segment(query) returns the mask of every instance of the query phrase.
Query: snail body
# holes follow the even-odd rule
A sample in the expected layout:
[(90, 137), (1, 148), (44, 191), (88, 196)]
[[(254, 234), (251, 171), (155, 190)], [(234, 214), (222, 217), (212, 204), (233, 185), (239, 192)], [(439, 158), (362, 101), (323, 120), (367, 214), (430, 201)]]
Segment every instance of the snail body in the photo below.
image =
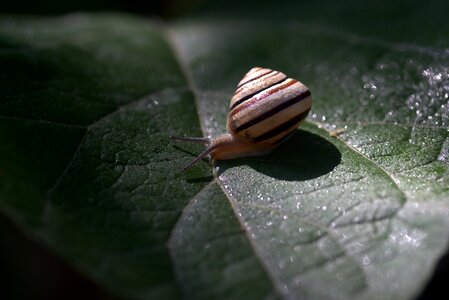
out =
[(312, 98), (309, 89), (299, 81), (287, 77), (284, 73), (265, 68), (255, 67), (248, 72), (239, 83), (230, 103), (230, 111), (227, 118), (227, 133), (214, 138), (171, 137), (172, 139), (193, 142), (204, 143), (208, 147), (182, 170), (186, 170), (206, 155), (210, 155), (213, 160), (222, 160), (248, 156), (262, 155), (269, 152), (292, 135), (298, 127), (306, 118), (311, 108)]

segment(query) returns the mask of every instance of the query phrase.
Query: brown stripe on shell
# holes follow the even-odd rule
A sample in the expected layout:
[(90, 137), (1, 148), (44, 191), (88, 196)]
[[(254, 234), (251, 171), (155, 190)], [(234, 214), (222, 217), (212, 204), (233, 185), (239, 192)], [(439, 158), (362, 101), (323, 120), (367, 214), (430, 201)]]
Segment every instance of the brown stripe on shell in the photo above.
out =
[(284, 83), (273, 86), (269, 89), (252, 97), (253, 98), (249, 99), (240, 105), (231, 110), (231, 111), (228, 118), (231, 118), (238, 113), (246, 108), (250, 107), (256, 103), (280, 91), (281, 91), (298, 82), (298, 81), (295, 80), (290, 78), (287, 78)]
[(279, 112), (261, 121), (256, 124), (237, 133), (232, 133), (245, 140), (251, 140), (255, 137), (260, 135), (280, 125), (286, 120), (288, 120), (305, 111), (311, 108), (312, 101), (312, 97), (308, 97), (302, 101), (298, 102)]
[[(248, 75), (253, 75), (248, 72), (245, 76), (240, 82), (237, 87), (238, 89), (250, 82), (260, 78), (270, 73), (274, 72), (276, 72), (270, 69), (263, 69), (264, 71), (259, 74), (258, 74), (255, 76), (250, 78), (246, 78), (251, 76)], [(259, 71), (263, 71), (261, 70), (256, 70)]]
[[(284, 74), (280, 72), (276, 71), (272, 71), (258, 78), (253, 81), (248, 82), (239, 88), (237, 88), (234, 94), (233, 99), (238, 101), (238, 97), (242, 94), (246, 96), (247, 95), (257, 91), (259, 88), (259, 90), (271, 84), (276, 81), (280, 81), (282, 78), (286, 78), (288, 77)], [(252, 92), (247, 92), (250, 91)]]
[(245, 74), (245, 75), (240, 81), (238, 84), (239, 85), (241, 85), (244, 81), (249, 80), (249, 79), (262, 73), (264, 73), (264, 69), (259, 67), (255, 67), (253, 68)]
[(311, 96), (311, 94), (309, 90), (307, 90), (302, 93), (298, 95), (293, 98), (286, 101), (254, 118), (247, 122), (237, 127), (233, 130), (236, 133), (243, 130), (255, 125), (260, 122), (286, 109), (292, 105), (296, 104), (310, 96)]
[(254, 138), (253, 140), (256, 142), (260, 142), (276, 136), (286, 132), (286, 130), (291, 129), (296, 124), (297, 124), (302, 121), (306, 118), (310, 110), (311, 109), (308, 109), (293, 118), (270, 130), (261, 135)]
[(233, 103), (230, 109), (232, 110), (233, 109), (240, 104), (253, 97), (260, 93), (265, 92), (263, 91), (267, 90), (275, 85), (280, 84), (288, 79), (289, 78), (284, 78), (277, 81), (272, 83), (272, 84), (262, 88), (263, 89), (258, 90), (253, 93), (246, 96), (238, 100)]
[(231, 109), (244, 102), (252, 97), (276, 84), (278, 84), (287, 78), (287, 76), (281, 72), (273, 71), (273, 72), (263, 76), (260, 78), (247, 84), (236, 90), (234, 95), (231, 100), (230, 105)]
[(283, 132), (273, 137), (257, 143), (253, 142), (254, 143), (258, 145), (263, 145), (268, 146), (274, 148), (281, 143), (285, 141), (289, 137), (295, 133), (298, 128), (305, 121), (303, 120), (295, 124), (291, 127), (287, 129)]

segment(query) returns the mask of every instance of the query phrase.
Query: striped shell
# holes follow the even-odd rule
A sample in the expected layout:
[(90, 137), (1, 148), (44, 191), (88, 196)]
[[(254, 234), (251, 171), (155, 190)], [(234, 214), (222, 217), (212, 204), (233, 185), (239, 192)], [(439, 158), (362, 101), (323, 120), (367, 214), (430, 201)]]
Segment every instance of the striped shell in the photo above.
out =
[(186, 171), (201, 159), (208, 155), (215, 161), (247, 156), (262, 155), (268, 153), (275, 147), (291, 135), (307, 116), (311, 108), (312, 100), (311, 94), (307, 87), (297, 80), (288, 77), (283, 73), (264, 68), (256, 67), (249, 71), (240, 82), (230, 104), (230, 111), (227, 121), (228, 132), (213, 138), (204, 137), (169, 137), (174, 140), (205, 144), (207, 148), (181, 170)]
[(304, 120), (307, 116), (311, 108), (312, 102), (311, 94), (308, 88), (300, 82), (294, 79), (287, 77), (284, 73), (265, 68), (255, 67), (248, 72), (239, 83), (234, 95), (230, 103), (230, 111), (227, 121), (227, 128), (230, 133), (243, 140), (263, 146), (268, 147), (274, 147), (290, 136)]

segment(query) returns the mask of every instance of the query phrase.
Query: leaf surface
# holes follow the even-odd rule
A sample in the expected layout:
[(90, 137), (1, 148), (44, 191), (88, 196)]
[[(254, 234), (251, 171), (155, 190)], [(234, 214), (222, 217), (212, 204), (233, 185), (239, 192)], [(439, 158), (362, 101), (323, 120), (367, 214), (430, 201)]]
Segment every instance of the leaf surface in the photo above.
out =
[(209, 180), (207, 166), (198, 166), (186, 177), (179, 173), (179, 169), (188, 159), (182, 158), (183, 153), (170, 146), (167, 137), (169, 133), (200, 135), (192, 96), (165, 40), (155, 25), (136, 17), (98, 14), (94, 15), (71, 15), (59, 18), (41, 19), (4, 19), (0, 33), (2, 44), (0, 55), (2, 62), (2, 95), (0, 125), (0, 166), (1, 171), (0, 194), (2, 211), (16, 221), (26, 232), (38, 237), (66, 260), (107, 288), (125, 297), (154, 298), (179, 298), (180, 290), (176, 284), (169, 253), (165, 245), (178, 218), (186, 204)]
[[(175, 40), (194, 86), (201, 120), (206, 134), (214, 136), (224, 131), (229, 98), (242, 75), (254, 65), (279, 70), (302, 81), (311, 89), (314, 101), (310, 119), (299, 132), (270, 155), (218, 164), (218, 177), (265, 268), (283, 297), (321, 299), (409, 298), (417, 295), (431, 274), (435, 259), (445, 250), (447, 243), (448, 189), (448, 171), (447, 158), (449, 109), (448, 105), (449, 77), (446, 64), (447, 56), (443, 50), (434, 49), (433, 53), (417, 53), (412, 46), (398, 49), (394, 44), (342, 34), (335, 36), (323, 29), (291, 22), (209, 20), (182, 21), (174, 29)], [(328, 134), (335, 130), (341, 133), (336, 139)]]
[[(261, 18), (193, 17), (164, 25), (127, 15), (105, 14), (75, 14), (57, 18), (2, 17), (0, 29), (0, 96), (0, 210), (70, 264), (106, 288), (122, 296), (134, 298), (184, 298), (321, 299), (409, 299), (417, 296), (430, 278), (434, 266), (448, 245), (449, 153), (449, 69), (444, 40), (433, 34), (416, 33), (421, 45), (411, 44), (409, 34), (399, 35), (401, 25), (380, 41), (375, 27), (351, 29), (342, 21), (335, 26), (305, 18), (303, 23), (288, 13), (283, 20), (272, 21)], [(206, 162), (200, 162), (184, 175), (178, 170), (202, 150), (199, 146), (169, 142), (168, 135), (202, 135), (215, 136), (224, 132), (229, 101), (239, 80), (253, 65), (274, 68), (302, 81), (311, 89), (315, 103), (307, 122), (287, 141), (269, 155), (216, 163), (214, 180)]]

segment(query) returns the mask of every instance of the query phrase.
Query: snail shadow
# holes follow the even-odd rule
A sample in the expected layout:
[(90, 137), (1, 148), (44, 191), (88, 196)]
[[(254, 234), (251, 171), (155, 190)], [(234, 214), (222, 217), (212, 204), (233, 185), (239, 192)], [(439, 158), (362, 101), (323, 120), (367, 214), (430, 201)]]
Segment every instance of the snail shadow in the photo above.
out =
[(449, 275), (449, 244), (445, 253), (439, 259), (434, 267), (433, 274), (430, 275), (429, 279), (419, 295), (415, 300), (438, 299), (447, 299), (447, 279)]
[(341, 163), (341, 153), (334, 145), (325, 139), (315, 134), (301, 130), (297, 130), (290, 138), (274, 150), (269, 154), (262, 156), (219, 162), (220, 173), (227, 169), (245, 164), (257, 171), (266, 175), (280, 180), (295, 181), (302, 181), (317, 178), (330, 172)]

